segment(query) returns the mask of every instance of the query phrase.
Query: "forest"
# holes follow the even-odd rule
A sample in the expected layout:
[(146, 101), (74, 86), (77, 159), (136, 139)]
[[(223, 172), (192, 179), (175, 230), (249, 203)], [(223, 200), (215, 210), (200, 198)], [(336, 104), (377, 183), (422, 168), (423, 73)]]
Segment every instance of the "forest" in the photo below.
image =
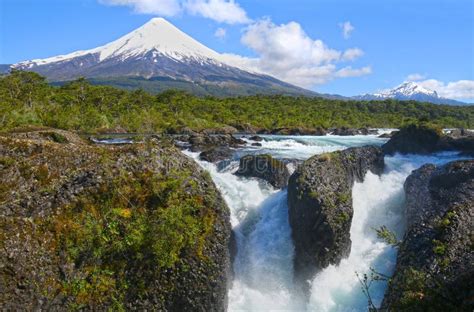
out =
[(474, 128), (474, 106), (458, 106), (438, 105), (413, 101), (386, 100), (382, 101), (349, 101), (320, 98), (281, 96), (252, 96), (223, 98), (194, 96), (182, 91), (172, 90), (153, 95), (142, 90), (128, 91), (108, 86), (93, 85), (84, 78), (69, 82), (61, 86), (51, 86), (44, 77), (32, 72), (12, 71), (11, 73), (0, 77), (0, 130), (4, 131), (29, 125), (50, 127), (89, 133), (121, 128), (129, 132), (144, 133), (173, 133), (188, 128), (198, 131), (205, 129), (222, 127), (227, 125), (239, 128), (246, 126), (262, 129), (272, 129), (286, 127), (316, 128), (347, 127), (357, 128), (364, 127), (386, 127), (395, 128), (414, 123), (427, 122), (435, 126), (447, 128), (455, 127)]

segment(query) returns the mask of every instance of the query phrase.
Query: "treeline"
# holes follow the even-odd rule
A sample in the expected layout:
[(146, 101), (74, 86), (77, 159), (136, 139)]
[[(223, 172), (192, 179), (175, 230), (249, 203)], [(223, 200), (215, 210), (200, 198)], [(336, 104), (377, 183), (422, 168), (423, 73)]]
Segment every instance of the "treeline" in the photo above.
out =
[(273, 129), (283, 127), (325, 128), (336, 127), (397, 127), (422, 121), (427, 122), (439, 127), (455, 127), (474, 128), (474, 106), (461, 107), (406, 101), (389, 100), (381, 101), (346, 101), (315, 98), (277, 96), (255, 96), (228, 98), (200, 97), (193, 96), (181, 91), (167, 91), (154, 96), (141, 90), (127, 91), (111, 87), (92, 85), (82, 78), (59, 87), (51, 86), (44, 77), (32, 72), (13, 71), (10, 75), (0, 77), (0, 130), (6, 130), (27, 125), (47, 126), (56, 128), (92, 132), (120, 127), (131, 132), (152, 132), (175, 131), (187, 127), (196, 130), (220, 127), (225, 125), (240, 126), (248, 125), (258, 128)]

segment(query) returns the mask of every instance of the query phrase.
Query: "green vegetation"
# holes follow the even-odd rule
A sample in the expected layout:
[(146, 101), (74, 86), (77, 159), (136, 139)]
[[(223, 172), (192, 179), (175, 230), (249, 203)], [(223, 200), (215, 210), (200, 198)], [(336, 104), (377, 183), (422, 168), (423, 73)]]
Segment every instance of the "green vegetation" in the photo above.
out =
[[(118, 303), (122, 302), (125, 295), (135, 291), (140, 296), (147, 280), (146, 276), (142, 276), (141, 285), (123, 273), (143, 267), (144, 274), (159, 274), (160, 270), (173, 268), (179, 264), (182, 268), (185, 263), (180, 261), (188, 255), (208, 261), (203, 253), (207, 238), (212, 233), (216, 215), (211, 209), (213, 198), (195, 195), (196, 181), (188, 179), (189, 173), (184, 171), (167, 173), (166, 177), (149, 172), (136, 173), (120, 172), (112, 182), (104, 186), (95, 194), (81, 197), (67, 208), (64, 213), (52, 220), (50, 224), (54, 230), (56, 237), (58, 252), (65, 250), (69, 262), (74, 263), (75, 267), (81, 270), (81, 276), (66, 279), (59, 288), (63, 294), (74, 299), (70, 306), (78, 309), (84, 306), (94, 306), (112, 298)], [(153, 272), (148, 272), (147, 268), (152, 268)], [(134, 289), (128, 289), (132, 284)]]
[(14, 71), (10, 75), (0, 76), (0, 129), (6, 130), (21, 126), (32, 125), (91, 132), (120, 127), (132, 132), (153, 132), (174, 131), (187, 127), (197, 130), (220, 127), (226, 125), (240, 126), (249, 125), (254, 127), (270, 129), (284, 127), (324, 128), (335, 127), (399, 127), (403, 125), (427, 121), (440, 127), (474, 127), (474, 106), (459, 107), (413, 102), (415, 101), (402, 102), (394, 100), (378, 101), (346, 101), (315, 98), (280, 96), (253, 96), (229, 98), (195, 97), (180, 91), (166, 91), (155, 96), (142, 90), (128, 91), (106, 86), (92, 85), (82, 78), (58, 87), (49, 85), (44, 78), (35, 73)]
[(68, 143), (68, 142), (67, 138), (60, 134), (55, 132), (42, 132), (41, 135), (43, 135), (45, 137), (50, 138), (53, 142), (60, 143)]
[(395, 234), (395, 233), (390, 230), (384, 225), (379, 228), (380, 229), (375, 229), (378, 238), (384, 241), (388, 244), (394, 247), (398, 247), (400, 245), (400, 241), (397, 238)]

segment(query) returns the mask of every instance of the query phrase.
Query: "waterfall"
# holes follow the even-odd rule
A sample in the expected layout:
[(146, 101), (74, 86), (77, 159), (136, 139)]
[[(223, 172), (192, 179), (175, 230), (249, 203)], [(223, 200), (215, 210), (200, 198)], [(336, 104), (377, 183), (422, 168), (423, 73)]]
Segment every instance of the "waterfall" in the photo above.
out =
[[(393, 273), (396, 257), (396, 250), (376, 237), (375, 228), (385, 225), (401, 238), (404, 230), (403, 213), (404, 194), (403, 183), (412, 170), (426, 163), (443, 163), (453, 160), (457, 157), (454, 153), (444, 153), (428, 157), (424, 156), (402, 156), (386, 157), (386, 170), (380, 177), (371, 173), (367, 174), (364, 182), (355, 184), (352, 191), (354, 212), (351, 233), (352, 247), (350, 256), (337, 266), (329, 266), (316, 275), (311, 284), (310, 298), (301, 298), (298, 293), (294, 293), (293, 274), (293, 264), (294, 250), (288, 218), (287, 195), (286, 190), (276, 190), (267, 184), (256, 179), (238, 177), (233, 174), (237, 166), (236, 160), (220, 172), (214, 164), (199, 161), (197, 153), (185, 152), (209, 172), (231, 210), (231, 223), (237, 239), (238, 252), (234, 265), (235, 276), (229, 294), (229, 311), (367, 311), (368, 302), (360, 287), (356, 272), (360, 274), (369, 273), (371, 268), (388, 276)], [(260, 148), (249, 148), (243, 153), (269, 153), (278, 157), (305, 159), (315, 154), (355, 146), (384, 142), (371, 137), (340, 138), (330, 137), (282, 137), (277, 140), (266, 139)], [(387, 285), (383, 282), (376, 282), (371, 289), (371, 296), (375, 304), (380, 304)]]

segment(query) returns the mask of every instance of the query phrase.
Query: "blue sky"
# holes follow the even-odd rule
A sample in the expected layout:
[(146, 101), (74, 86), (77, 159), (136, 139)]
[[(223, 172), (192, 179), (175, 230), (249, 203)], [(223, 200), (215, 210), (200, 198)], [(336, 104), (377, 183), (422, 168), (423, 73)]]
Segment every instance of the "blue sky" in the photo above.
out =
[[(231, 53), (249, 58), (260, 68), (277, 77), (320, 92), (353, 95), (376, 91), (393, 87), (410, 78), (447, 96), (474, 102), (474, 1), (470, 0), (290, 0), (79, 0), (0, 0), (0, 63), (12, 63), (35, 58), (43, 58), (98, 46), (116, 39), (147, 22), (153, 16), (163, 16), (179, 28), (207, 46), (221, 53)], [(288, 46), (275, 38), (288, 38)], [(343, 23), (348, 31), (344, 38)], [(259, 42), (267, 42), (263, 47)]]

